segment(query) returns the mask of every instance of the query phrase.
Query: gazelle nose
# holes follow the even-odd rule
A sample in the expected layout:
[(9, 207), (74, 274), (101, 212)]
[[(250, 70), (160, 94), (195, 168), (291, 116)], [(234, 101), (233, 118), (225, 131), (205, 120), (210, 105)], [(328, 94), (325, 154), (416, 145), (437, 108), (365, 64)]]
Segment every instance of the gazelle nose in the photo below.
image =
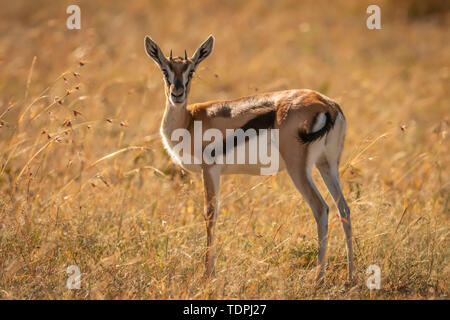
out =
[(175, 87), (174, 89), (177, 91), (182, 90), (184, 90), (184, 88), (183, 84), (180, 80), (176, 80), (174, 84), (174, 88)]

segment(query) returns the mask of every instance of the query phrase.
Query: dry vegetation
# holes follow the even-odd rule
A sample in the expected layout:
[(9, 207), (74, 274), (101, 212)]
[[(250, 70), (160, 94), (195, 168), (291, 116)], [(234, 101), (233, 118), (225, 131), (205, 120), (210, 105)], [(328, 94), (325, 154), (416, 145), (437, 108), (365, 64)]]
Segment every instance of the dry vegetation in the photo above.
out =
[[(14, 1), (2, 4), (0, 15), (0, 236), (0, 297), (4, 299), (110, 299), (220, 299), (389, 298), (449, 298), (449, 169), (448, 113), (450, 104), (450, 54), (448, 1), (430, 1), (438, 7), (422, 8), (418, 1), (381, 2), (383, 30), (371, 31), (365, 27), (366, 7), (376, 1), (342, 1), (332, 5), (327, 1), (225, 1), (221, 3), (206, 1), (177, 3), (173, 1)], [(216, 38), (215, 52), (202, 64), (191, 89), (190, 102), (236, 97), (257, 92), (293, 88), (312, 88), (339, 101), (348, 119), (348, 133), (341, 166), (343, 188), (352, 210), (357, 284), (345, 287), (346, 274), (344, 236), (334, 205), (321, 180), (318, 185), (330, 204), (330, 232), (325, 286), (316, 289), (314, 284), (317, 247), (315, 221), (304, 200), (300, 198), (285, 172), (271, 177), (234, 176), (223, 179), (222, 204), (217, 227), (217, 275), (210, 283), (203, 280), (205, 238), (201, 176), (181, 172), (172, 164), (162, 146), (158, 132), (164, 104), (163, 86), (160, 72), (144, 52), (143, 39), (149, 33), (167, 53), (171, 47), (176, 55), (191, 53), (211, 32)], [(82, 30), (66, 30), (66, 6), (77, 2), (82, 8)], [(382, 269), (382, 290), (370, 292), (365, 286), (367, 266), (377, 263)], [(66, 267), (77, 264), (82, 270), (82, 290), (66, 289)]]

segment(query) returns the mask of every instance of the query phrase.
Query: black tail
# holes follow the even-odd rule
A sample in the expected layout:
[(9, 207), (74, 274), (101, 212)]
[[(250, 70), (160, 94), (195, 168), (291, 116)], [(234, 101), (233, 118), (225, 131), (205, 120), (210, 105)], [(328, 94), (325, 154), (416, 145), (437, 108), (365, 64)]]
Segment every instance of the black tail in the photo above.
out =
[[(333, 127), (334, 125), (334, 121), (331, 116), (329, 112), (325, 112), (326, 120), (325, 124), (320, 130), (313, 132), (308, 132), (306, 128), (300, 128), (298, 132), (299, 141), (304, 144), (310, 143), (319, 139), (326, 135)], [(320, 113), (318, 113), (315, 118), (312, 122), (311, 127), (313, 127), (317, 117), (318, 117)]]

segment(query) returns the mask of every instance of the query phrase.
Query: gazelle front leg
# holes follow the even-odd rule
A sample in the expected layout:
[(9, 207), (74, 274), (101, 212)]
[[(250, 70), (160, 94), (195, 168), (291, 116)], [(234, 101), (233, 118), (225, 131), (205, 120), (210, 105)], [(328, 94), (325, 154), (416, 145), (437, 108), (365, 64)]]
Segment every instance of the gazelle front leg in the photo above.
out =
[(202, 170), (204, 189), (204, 216), (206, 224), (207, 238), (207, 245), (205, 259), (205, 276), (208, 277), (214, 274), (214, 230), (217, 217), (220, 188), (220, 169), (216, 166), (206, 166)]

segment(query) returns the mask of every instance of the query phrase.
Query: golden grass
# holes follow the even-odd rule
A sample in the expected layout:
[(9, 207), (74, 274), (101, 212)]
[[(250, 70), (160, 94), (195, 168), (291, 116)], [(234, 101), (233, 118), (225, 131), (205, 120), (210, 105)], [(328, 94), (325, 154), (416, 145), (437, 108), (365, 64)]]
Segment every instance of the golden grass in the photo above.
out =
[[(204, 2), (79, 1), (82, 12), (82, 31), (65, 29), (66, 7), (74, 1), (16, 1), (2, 4), (0, 18), (0, 297), (7, 299), (111, 299), (223, 299), (388, 298), (449, 298), (449, 169), (448, 114), (450, 103), (450, 51), (448, 10), (409, 16), (402, 8), (380, 0), (383, 30), (372, 31), (365, 28), (366, 7), (374, 1), (344, 1), (332, 5), (324, 1), (240, 1)], [(319, 186), (330, 206), (330, 231), (325, 286), (315, 289), (316, 228), (313, 216), (285, 173), (270, 177), (233, 176), (223, 179), (222, 204), (218, 220), (216, 277), (207, 283), (202, 279), (205, 242), (201, 177), (184, 173), (172, 164), (162, 146), (158, 132), (165, 100), (160, 72), (144, 53), (143, 38), (149, 33), (167, 53), (171, 47), (175, 55), (190, 54), (211, 33), (217, 37), (214, 53), (202, 64), (192, 86), (190, 102), (236, 97), (262, 91), (306, 87), (323, 92), (340, 103), (348, 120), (348, 133), (342, 161), (342, 185), (352, 211), (357, 285), (345, 287), (346, 268), (344, 237), (334, 204), (320, 179)], [(373, 263), (382, 268), (382, 289), (370, 292), (365, 286), (367, 267)], [(82, 272), (81, 290), (66, 289), (66, 267), (77, 264)]]

